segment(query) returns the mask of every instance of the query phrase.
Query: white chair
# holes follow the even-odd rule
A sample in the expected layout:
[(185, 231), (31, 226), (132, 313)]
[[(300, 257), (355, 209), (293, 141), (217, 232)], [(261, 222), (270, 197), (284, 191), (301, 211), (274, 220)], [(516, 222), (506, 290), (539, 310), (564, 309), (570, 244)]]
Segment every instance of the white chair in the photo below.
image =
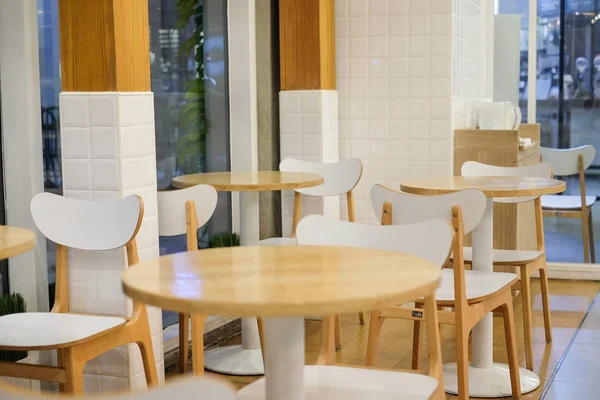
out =
[(36, 379), (61, 383), (61, 390), (76, 394), (83, 392), (83, 372), (86, 362), (113, 348), (135, 342), (140, 348), (148, 386), (159, 385), (146, 306), (133, 300), (132, 318), (69, 313), (68, 248), (91, 251), (100, 251), (126, 247), (128, 266), (138, 263), (138, 252), (135, 238), (141, 224), (143, 215), (143, 202), (138, 196), (131, 196), (116, 200), (97, 202), (79, 200), (46, 193), (35, 195), (31, 203), (31, 210), (34, 221), (41, 232), (50, 240), (56, 243), (56, 291), (54, 307), (50, 313), (18, 313), (0, 317), (0, 350), (32, 351), (56, 349), (58, 354), (58, 368), (18, 363), (0, 363), (0, 376)]
[[(435, 293), (432, 291), (428, 293), (421, 293), (428, 317), (427, 321), (429, 367), (424, 376), (412, 372), (386, 371), (346, 367), (333, 365), (334, 344), (332, 334), (333, 317), (323, 317), (321, 357), (317, 363), (326, 364), (305, 366), (305, 387), (307, 399), (347, 399), (360, 400), (383, 399), (444, 399), (439, 327), (437, 319)], [(401, 252), (425, 258), (441, 268), (447, 261), (450, 253), (453, 237), (452, 229), (445, 220), (432, 220), (411, 225), (399, 226), (388, 226), (366, 225), (334, 220), (318, 215), (312, 215), (301, 220), (297, 229), (297, 237), (299, 245), (324, 245), (353, 247), (374, 248)], [(240, 398), (246, 400), (258, 400), (263, 392), (264, 379), (239, 391)]]
[(596, 152), (594, 146), (586, 145), (577, 148), (565, 149), (559, 149), (541, 148), (542, 161), (549, 163), (553, 167), (555, 175), (563, 177), (578, 174), (579, 178), (580, 195), (545, 195), (540, 198), (544, 216), (548, 216), (572, 218), (580, 218), (582, 223), (584, 263), (590, 262), (595, 263), (595, 249), (592, 218), (592, 207), (596, 200), (596, 196), (586, 196), (585, 172), (593, 162)]
[[(511, 287), (517, 280), (517, 274), (465, 270), (463, 259), (463, 239), (465, 234), (473, 230), (481, 219), (486, 207), (486, 199), (484, 194), (476, 190), (469, 190), (438, 196), (417, 196), (395, 191), (376, 184), (371, 191), (371, 201), (373, 209), (382, 224), (387, 225), (413, 224), (417, 222), (439, 217), (452, 224), (455, 232), (453, 250), (453, 269), (443, 269), (441, 283), (435, 295), (439, 307), (451, 307), (453, 311), (438, 311), (439, 322), (443, 324), (451, 324), (456, 326), (457, 371), (458, 375), (458, 396), (460, 400), (469, 399), (468, 376), (468, 344), (470, 331), (487, 313), (496, 310), (501, 312), (503, 316), (511, 382), (512, 394), (515, 399), (521, 399), (520, 382)], [(412, 369), (419, 368), (421, 337), (420, 318), (415, 317), (421, 309), (421, 305), (417, 302), (414, 309), (394, 306), (372, 312), (367, 350), (367, 365), (374, 365), (382, 324), (387, 317), (414, 320)], [(428, 244), (429, 236), (415, 238)], [(429, 318), (426, 312), (425, 319)]]
[[(198, 251), (198, 238), (197, 233), (198, 229), (207, 223), (212, 216), (217, 206), (217, 191), (210, 185), (198, 185), (183, 189), (158, 192), (158, 212), (159, 236), (172, 236), (186, 234), (187, 251)], [(192, 364), (194, 374), (198, 376), (204, 374), (204, 350), (203, 333), (206, 316), (193, 314), (192, 319)], [(188, 359), (189, 328), (188, 324), (190, 314), (179, 313), (179, 372), (187, 373)]]
[[(521, 290), (522, 295), (526, 362), (526, 368), (533, 371), (532, 327), (531, 276), (535, 271), (539, 271), (541, 287), (543, 312), (545, 329), (545, 336), (548, 343), (552, 342), (551, 321), (549, 303), (548, 281), (546, 266), (545, 245), (543, 229), (542, 202), (539, 196), (497, 198), (493, 200), (498, 203), (518, 203), (534, 201), (535, 224), (536, 230), (536, 250), (515, 250), (493, 249), (493, 265), (508, 267), (515, 273), (518, 267), (520, 271), (520, 280), (512, 289)], [(466, 162), (461, 169), (461, 175), (466, 176), (511, 176), (549, 178), (553, 176), (552, 167), (547, 163), (542, 163), (529, 166), (515, 167), (502, 167), (489, 165), (476, 162)], [(472, 263), (472, 247), (464, 247), (464, 263)]]
[[(72, 400), (150, 400), (179, 399), (183, 400), (201, 398), (204, 400), (237, 400), (236, 394), (230, 385), (216, 380), (192, 378), (187, 378), (147, 391), (135, 393), (117, 394), (102, 396), (84, 396), (68, 397)], [(0, 399), (7, 400), (50, 400), (58, 398), (52, 395), (35, 393), (0, 383)]]
[[(296, 228), (302, 214), (302, 195), (321, 197), (339, 196), (345, 194), (347, 201), (348, 221), (355, 222), (353, 196), (352, 191), (359, 181), (362, 175), (363, 167), (362, 162), (358, 159), (354, 158), (333, 163), (323, 163), (309, 162), (291, 158), (286, 158), (280, 164), (280, 171), (285, 172), (297, 172), (314, 173), (323, 176), (324, 180), (323, 184), (319, 186), (308, 188), (295, 190), (294, 204), (293, 209), (293, 219), (291, 237), (287, 238), (271, 238), (260, 241), (260, 245), (296, 245)], [(337, 350), (341, 349), (341, 327), (339, 315), (336, 319), (335, 341)], [(360, 311), (359, 316), (360, 325), (364, 325), (364, 313)]]

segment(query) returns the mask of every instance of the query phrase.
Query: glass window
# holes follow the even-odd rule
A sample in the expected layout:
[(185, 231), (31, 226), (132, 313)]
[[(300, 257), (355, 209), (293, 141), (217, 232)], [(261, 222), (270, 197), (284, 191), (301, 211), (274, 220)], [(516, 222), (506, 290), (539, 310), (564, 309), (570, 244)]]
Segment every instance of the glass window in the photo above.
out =
[[(600, 55), (600, 33), (598, 27), (600, 16), (600, 0), (567, 0), (561, 5), (561, 0), (538, 0), (536, 35), (537, 39), (536, 104), (537, 111), (536, 120), (541, 126), (541, 146), (556, 148), (568, 148), (591, 144), (600, 152)], [(565, 218), (547, 217), (544, 221), (548, 261), (565, 262), (583, 262), (582, 221), (577, 218)], [(527, 84), (533, 77), (528, 76), (527, 63), (529, 26), (528, 22), (529, 6), (527, 1), (515, 0), (496, 0), (496, 11), (500, 14), (519, 14), (523, 16), (521, 28), (521, 72), (520, 103), (525, 122), (527, 109)], [(591, 167), (586, 171), (585, 178), (587, 195), (595, 197), (600, 190), (600, 157), (598, 153)], [(580, 191), (578, 176), (564, 177), (568, 186), (565, 195), (579, 195)], [(598, 215), (600, 211), (595, 205), (593, 215)], [(595, 221), (596, 227), (600, 221)]]
[[(230, 170), (229, 147), (226, 17), (227, 3), (221, 0), (178, 0), (149, 0), (150, 31), (150, 58), (152, 85), (155, 103), (156, 149), (158, 190), (173, 190), (171, 182), (174, 176), (191, 173), (225, 171)], [(199, 230), (200, 245), (206, 247), (209, 235), (231, 231), (231, 215), (230, 194), (220, 192), (217, 210), (208, 225)], [(160, 238), (161, 255), (186, 250), (186, 244), (184, 236)], [(177, 313), (163, 311), (164, 327), (178, 322)]]
[[(43, 162), (44, 187), (47, 192), (62, 194), (61, 150), (60, 139), (59, 106), (59, 94), (61, 90), (59, 34), (58, 19), (58, 0), (37, 0), (38, 22), (39, 61), (40, 77)], [(54, 295), (56, 248), (55, 243), (47, 240), (48, 279), (49, 285), (49, 303), (51, 308), (54, 301)]]

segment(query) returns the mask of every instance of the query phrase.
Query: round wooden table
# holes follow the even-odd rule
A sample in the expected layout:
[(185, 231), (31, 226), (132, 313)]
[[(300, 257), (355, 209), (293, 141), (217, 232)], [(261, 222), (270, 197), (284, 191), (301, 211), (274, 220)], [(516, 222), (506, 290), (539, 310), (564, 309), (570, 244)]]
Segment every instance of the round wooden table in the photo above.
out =
[[(324, 182), (324, 178), (317, 174), (273, 171), (257, 171), (253, 172), (225, 172), (203, 173), (179, 176), (173, 179), (173, 185), (178, 188), (183, 188), (201, 184), (212, 185), (217, 191), (226, 192), (240, 192), (240, 238), (242, 246), (255, 245), (259, 242), (259, 203), (258, 192), (265, 191), (291, 190), (317, 186)], [(219, 347), (207, 352), (205, 356), (205, 367), (212, 371), (232, 375), (264, 375), (264, 368), (256, 318), (242, 318), (242, 345)]]
[[(481, 191), (487, 196), (487, 206), (481, 221), (473, 231), (472, 237), (473, 255), (472, 270), (493, 271), (493, 199), (497, 198), (538, 196), (566, 191), (566, 183), (559, 180), (528, 177), (510, 177), (448, 177), (413, 180), (402, 182), (399, 188), (404, 192), (421, 195), (436, 195), (450, 193), (467, 189), (476, 189)], [(507, 364), (493, 363), (493, 317), (491, 312), (472, 329), (472, 362), (469, 368), (469, 397), (511, 397), (509, 370)], [(521, 367), (520, 372), (522, 393), (528, 393), (540, 386), (540, 378), (533, 372)], [(444, 364), (444, 384), (447, 392), (455, 394), (457, 390), (457, 372), (456, 363)]]
[(16, 227), (0, 225), (0, 260), (9, 258), (26, 252), (34, 248), (36, 243), (36, 236), (34, 232), (27, 229)]
[[(128, 296), (145, 303), (180, 312), (193, 313), (265, 317), (266, 378), (239, 392), (239, 398), (304, 399), (304, 382), (305, 357), (304, 346), (304, 315), (320, 315), (324, 316), (376, 309), (413, 300), (437, 289), (441, 274), (440, 269), (427, 260), (399, 253), (367, 249), (321, 246), (248, 246), (242, 247), (212, 249), (164, 256), (157, 259), (145, 261), (130, 268), (123, 275), (123, 289)], [(266, 391), (266, 396), (257, 396), (256, 391)]]

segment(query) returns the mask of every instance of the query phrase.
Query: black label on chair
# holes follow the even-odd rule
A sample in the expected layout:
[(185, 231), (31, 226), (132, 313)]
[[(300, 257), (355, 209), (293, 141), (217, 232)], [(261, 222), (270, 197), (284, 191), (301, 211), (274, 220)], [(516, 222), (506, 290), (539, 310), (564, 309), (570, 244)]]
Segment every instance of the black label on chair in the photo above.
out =
[(423, 312), (421, 311), (412, 311), (412, 317), (415, 318), (423, 318)]

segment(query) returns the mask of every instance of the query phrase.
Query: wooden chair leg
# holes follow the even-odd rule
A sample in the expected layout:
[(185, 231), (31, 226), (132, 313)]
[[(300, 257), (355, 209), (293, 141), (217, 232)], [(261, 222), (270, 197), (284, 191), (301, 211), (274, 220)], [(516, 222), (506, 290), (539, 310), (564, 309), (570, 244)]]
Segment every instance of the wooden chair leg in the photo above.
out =
[(203, 339), (204, 333), (204, 324), (206, 320), (206, 316), (201, 314), (192, 314), (191, 317), (192, 332), (191, 336), (192, 342), (192, 369), (194, 376), (204, 376), (204, 343)]
[[(63, 349), (57, 349), (57, 366), (59, 367), (63, 367), (64, 369), (64, 356)], [(66, 391), (66, 385), (63, 383), (59, 383), (59, 393), (65, 393)]]
[(505, 333), (506, 343), (508, 355), (509, 373), (510, 373), (511, 385), (513, 399), (517, 400), (521, 400), (521, 391), (519, 367), (517, 353), (516, 334), (514, 320), (514, 314), (511, 297), (509, 292), (505, 303), (500, 307), (503, 313)]
[(366, 366), (372, 366), (374, 365), (379, 343), (381, 328), (385, 318), (381, 318), (379, 314), (379, 310), (372, 310), (371, 313), (369, 328), (368, 343), (367, 342)]
[(550, 309), (549, 300), (549, 292), (547, 272), (545, 262), (543, 267), (539, 269), (541, 287), (542, 301), (544, 321), (545, 332), (546, 342), (551, 344), (552, 340), (552, 329)]
[(522, 298), (523, 320), (525, 344), (526, 368), (533, 371), (533, 358), (532, 335), (532, 315), (531, 292), (531, 279), (529, 270), (526, 265), (522, 265), (520, 269), (521, 277), (520, 276), (521, 284)]
[(148, 325), (142, 328), (147, 332), (141, 333), (142, 338), (136, 342), (140, 349), (147, 383), (148, 387), (155, 387), (159, 385), (155, 359), (153, 350), (152, 339)]
[(469, 342), (470, 330), (458, 324), (456, 326), (456, 340), (457, 362), (457, 382), (458, 400), (469, 400), (469, 381), (468, 383), (469, 376), (468, 372), (469, 364)]
[(583, 207), (581, 211), (582, 228), (583, 238), (584, 263), (589, 263), (589, 245), (590, 237), (589, 232), (588, 217), (586, 207)]
[(66, 348), (62, 350), (63, 356), (63, 362), (65, 370), (66, 378), (65, 390), (67, 394), (79, 395), (84, 392), (83, 373), (85, 362), (77, 357), (77, 353), (71, 348)]
[(365, 315), (363, 311), (362, 311), (360, 312), (359, 313), (359, 319), (360, 325), (365, 325)]
[[(412, 370), (419, 370), (420, 353), (421, 347), (422, 342), (421, 337), (422, 326), (421, 321), (415, 320), (413, 323), (413, 336), (412, 359)], [(415, 308), (423, 308), (423, 304), (416, 302), (415, 304)]]
[(588, 216), (589, 237), (590, 247), (590, 253), (591, 263), (595, 263), (595, 244), (594, 237), (593, 220), (591, 207), (587, 210), (589, 211)]
[(263, 364), (265, 364), (265, 352), (266, 346), (265, 348), (264, 327), (264, 322), (262, 318), (258, 317), (257, 320), (257, 324), (261, 349), (261, 352), (263, 360)]
[(179, 372), (184, 374), (188, 371), (189, 352), (188, 348), (189, 342), (189, 332), (188, 328), (189, 314), (184, 313), (180, 313), (179, 318)]
[(337, 351), (341, 350), (342, 346), (341, 341), (341, 319), (339, 314), (335, 316), (335, 348)]
[(335, 346), (334, 339), (335, 321), (335, 317), (332, 316), (322, 317), (321, 336), (321, 342), (320, 351), (315, 365), (333, 365), (335, 361)]

